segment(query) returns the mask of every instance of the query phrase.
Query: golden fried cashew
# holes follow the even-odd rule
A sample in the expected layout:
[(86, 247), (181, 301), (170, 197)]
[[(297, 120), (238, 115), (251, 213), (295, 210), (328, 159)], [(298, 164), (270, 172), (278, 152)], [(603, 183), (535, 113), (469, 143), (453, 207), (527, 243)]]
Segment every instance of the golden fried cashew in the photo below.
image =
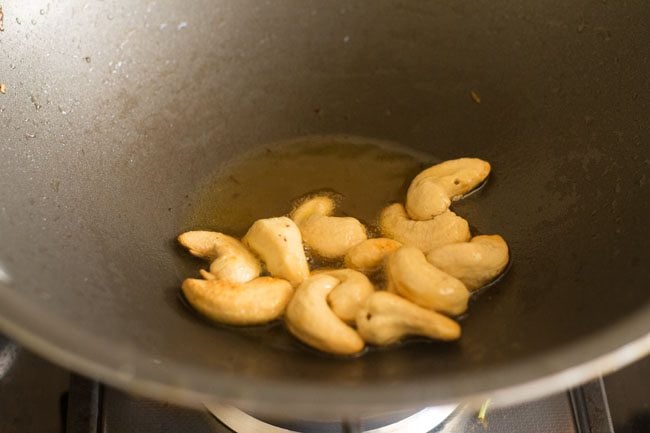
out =
[(382, 210), (379, 219), (379, 223), (382, 234), (403, 244), (417, 247), (425, 253), (437, 247), (451, 243), (464, 242), (470, 239), (469, 225), (466, 220), (451, 211), (446, 211), (432, 219), (425, 221), (416, 221), (409, 218), (403, 205), (397, 203), (388, 206)]
[(381, 266), (385, 257), (403, 245), (401, 243), (389, 238), (375, 238), (368, 239), (358, 244), (349, 250), (345, 257), (345, 266), (351, 269), (366, 273), (372, 272)]
[(311, 196), (300, 202), (296, 208), (291, 212), (291, 218), (299, 227), (309, 218), (314, 215), (330, 215), (334, 212), (336, 205), (335, 201), (332, 197), (325, 195)]
[(266, 323), (279, 317), (283, 312), (292, 295), (293, 291), (291, 284), (287, 281), (282, 279), (269, 277), (259, 277), (245, 283), (234, 283), (223, 280), (186, 279), (182, 285), (182, 290), (189, 303), (201, 314), (217, 322), (232, 325), (252, 325)]
[(319, 274), (328, 275), (338, 279), (340, 283), (329, 293), (327, 299), (331, 309), (339, 318), (349, 324), (355, 324), (356, 315), (368, 296), (374, 292), (374, 286), (365, 275), (357, 271), (350, 269), (339, 269), (337, 270), (328, 270), (316, 271), (312, 275)]
[(210, 273), (217, 279), (237, 283), (247, 282), (259, 276), (261, 269), (259, 261), (241, 242), (234, 238), (221, 233), (206, 231), (189, 231), (178, 236), (178, 240), (192, 255), (206, 259), (211, 260)]
[(428, 220), (442, 213), (448, 209), (452, 201), (457, 199), (473, 189), (487, 178), (491, 168), (488, 162), (475, 158), (462, 158), (443, 162), (423, 171), (414, 178), (407, 192), (406, 209), (411, 219), (418, 220)]
[(203, 269), (199, 269), (199, 272), (204, 279), (207, 280), (217, 280), (216, 276), (213, 274)]
[(303, 248), (300, 231), (294, 222), (286, 217), (259, 219), (251, 227), (243, 239), (244, 244), (246, 245), (261, 258), (272, 276), (285, 279), (295, 286), (299, 285), (309, 274), (308, 263)]
[(464, 284), (459, 280), (431, 265), (420, 250), (414, 247), (405, 246), (394, 252), (388, 259), (386, 267), (386, 273), (389, 286), (389, 290), (425, 308), (431, 309), (441, 313), (454, 316), (463, 313), (467, 308), (469, 293)]
[(335, 207), (335, 201), (329, 196), (315, 196), (306, 200), (293, 211), (291, 216), (299, 227), (305, 244), (311, 248), (316, 255), (331, 259), (343, 256), (355, 245), (367, 239), (367, 235), (364, 225), (354, 217), (338, 217), (330, 216)]
[(500, 235), (482, 235), (472, 238), (470, 242), (456, 243), (443, 246), (433, 250), (427, 255), (428, 262), (445, 272), (462, 281), (471, 292), (487, 284), (499, 275), (505, 268), (509, 259), (508, 245)]
[(293, 297), (286, 308), (285, 319), (287, 327), (291, 333), (303, 342), (308, 345), (325, 352), (343, 355), (348, 355), (360, 352), (364, 347), (364, 342), (356, 331), (341, 320), (330, 308), (327, 301), (328, 294), (340, 283), (337, 278), (324, 274), (316, 274), (307, 279), (297, 288)]
[(413, 335), (423, 336), (438, 340), (451, 341), (460, 338), (461, 329), (458, 323), (443, 315), (421, 307), (397, 295), (386, 292), (377, 292), (370, 295), (364, 306), (358, 313), (356, 319), (357, 329), (362, 338), (368, 343), (378, 345), (386, 345), (394, 343), (406, 336)]

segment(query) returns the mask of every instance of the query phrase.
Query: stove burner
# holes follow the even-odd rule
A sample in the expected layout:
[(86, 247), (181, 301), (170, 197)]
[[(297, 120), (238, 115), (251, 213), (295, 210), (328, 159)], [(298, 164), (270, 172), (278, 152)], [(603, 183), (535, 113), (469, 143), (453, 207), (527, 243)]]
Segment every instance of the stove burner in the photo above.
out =
[(217, 419), (235, 432), (258, 433), (396, 433), (428, 433), (447, 419), (456, 410), (457, 405), (438, 406), (426, 408), (416, 412), (404, 413), (399, 417), (382, 417), (383, 423), (377, 418), (371, 418), (358, 421), (328, 422), (308, 422), (304, 421), (282, 422), (269, 421), (256, 418), (241, 410), (231, 406), (215, 404), (205, 406)]

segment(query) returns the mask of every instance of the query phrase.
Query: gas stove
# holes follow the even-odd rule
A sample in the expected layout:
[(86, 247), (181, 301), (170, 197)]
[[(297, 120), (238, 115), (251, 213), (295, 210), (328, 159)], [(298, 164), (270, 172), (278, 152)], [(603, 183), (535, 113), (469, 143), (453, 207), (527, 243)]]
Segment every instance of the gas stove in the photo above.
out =
[(235, 408), (227, 406), (212, 406), (203, 410), (190, 409), (134, 396), (71, 373), (36, 356), (8, 339), (0, 337), (0, 433), (155, 433), (172, 431), (176, 433), (291, 433), (357, 433), (361, 432), (382, 433), (458, 433), (650, 433), (650, 357), (610, 375), (573, 389), (538, 400), (506, 408), (490, 408), (488, 404), (481, 411), (461, 406), (434, 407), (360, 420), (346, 420), (336, 423), (314, 422), (291, 422), (256, 418)]

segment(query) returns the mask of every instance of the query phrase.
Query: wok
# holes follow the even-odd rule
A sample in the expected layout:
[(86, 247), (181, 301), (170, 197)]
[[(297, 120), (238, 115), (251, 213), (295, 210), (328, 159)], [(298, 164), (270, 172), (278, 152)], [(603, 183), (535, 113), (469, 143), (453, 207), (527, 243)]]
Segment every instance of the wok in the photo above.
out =
[[(505, 404), (565, 388), (643, 356), (650, 349), (649, 184), (650, 43), (647, 5), (642, 1), (327, 1), (148, 1), (4, 1), (4, 31), (0, 33), (0, 78), (7, 90), (0, 97), (0, 326), (2, 331), (55, 362), (108, 383), (150, 396), (192, 404), (218, 400), (256, 411), (310, 416), (396, 409), (489, 396)], [(342, 133), (398, 142), (441, 159), (475, 155), (493, 163), (494, 177), (480, 194), (459, 205), (459, 214), (480, 208), (482, 231), (503, 234), (512, 249), (512, 266), (505, 279), (474, 301), (457, 345), (414, 343), (352, 359), (331, 359), (303, 349), (276, 327), (238, 331), (206, 324), (181, 303), (178, 284), (192, 271), (180, 265), (174, 238), (184, 227), (182, 223), (197, 187), (243, 152), (294, 137)]]

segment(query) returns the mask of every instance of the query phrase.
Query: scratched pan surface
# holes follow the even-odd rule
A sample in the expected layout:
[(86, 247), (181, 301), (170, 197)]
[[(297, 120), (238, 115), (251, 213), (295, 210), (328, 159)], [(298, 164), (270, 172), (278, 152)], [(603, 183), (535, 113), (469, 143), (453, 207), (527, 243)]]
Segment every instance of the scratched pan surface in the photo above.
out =
[[(384, 410), (490, 395), (505, 403), (560, 389), (648, 353), (650, 324), (648, 193), (650, 153), (649, 9), (644, 1), (381, 1), (377, 2), (131, 1), (32, 0), (3, 3), (4, 31), (0, 32), (0, 80), (6, 88), (0, 99), (0, 328), (53, 361), (133, 391), (193, 404), (208, 400), (224, 400), (247, 408), (279, 414), (309, 415)], [(354, 359), (331, 359), (303, 349), (276, 327), (236, 332), (207, 324), (187, 310), (178, 297), (178, 284), (186, 275), (173, 242), (198, 186), (234, 158), (258, 146), (302, 136), (343, 134), (397, 142), (441, 159), (473, 154), (492, 162), (495, 174), (484, 190), (457, 206), (459, 214), (478, 215), (481, 231), (501, 233), (511, 244), (514, 265), (503, 281), (473, 303), (460, 343), (447, 345), (416, 343)]]

